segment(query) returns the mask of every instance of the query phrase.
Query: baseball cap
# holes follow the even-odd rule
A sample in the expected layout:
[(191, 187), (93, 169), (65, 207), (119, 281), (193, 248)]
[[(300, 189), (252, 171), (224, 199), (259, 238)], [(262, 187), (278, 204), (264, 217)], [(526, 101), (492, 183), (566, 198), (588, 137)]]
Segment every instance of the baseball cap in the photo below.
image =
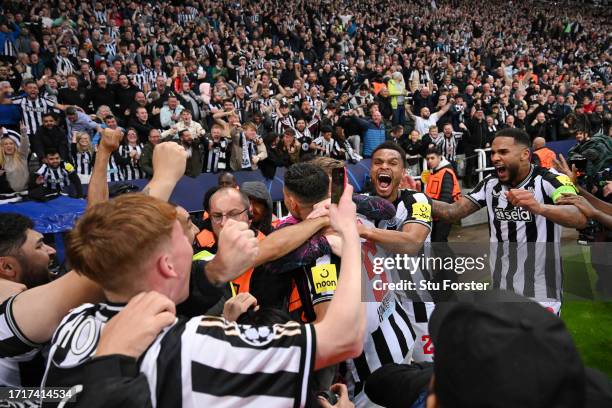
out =
[(586, 378), (584, 367), (570, 335), (562, 321), (555, 315), (534, 302), (512, 292), (494, 290), (481, 292), (462, 292), (457, 302), (445, 302), (438, 304), (430, 319), (429, 328), (431, 337), (435, 347), (435, 391), (441, 406), (464, 407), (584, 407)]

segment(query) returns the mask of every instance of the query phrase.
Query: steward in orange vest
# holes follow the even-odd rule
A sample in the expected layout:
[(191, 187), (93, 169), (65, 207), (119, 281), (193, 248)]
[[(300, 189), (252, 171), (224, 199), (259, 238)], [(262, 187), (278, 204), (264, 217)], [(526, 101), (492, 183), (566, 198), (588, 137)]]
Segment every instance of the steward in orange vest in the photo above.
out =
[(431, 198), (434, 199), (450, 203), (458, 200), (461, 195), (461, 191), (459, 185), (456, 175), (452, 166), (444, 157), (439, 164), (431, 173), (428, 178), (426, 186), (425, 194)]
[[(461, 195), (461, 191), (459, 185), (455, 172), (452, 166), (441, 154), (437, 149), (431, 149), (427, 151), (426, 158), (428, 166), (432, 171), (426, 181), (425, 194), (433, 199), (448, 203), (451, 203), (458, 200)], [(434, 219), (431, 237), (431, 242), (447, 242), (452, 225), (443, 221)]]
[[(216, 238), (212, 232), (206, 229), (202, 229), (196, 236), (196, 242), (201, 250), (201, 251), (194, 255), (194, 260), (202, 259), (209, 260), (213, 258), (217, 250)], [(230, 283), (230, 288), (233, 295), (244, 292), (249, 292), (250, 288), (250, 283), (254, 268), (250, 268), (241, 275)], [(264, 234), (258, 231), (257, 232), (257, 237), (260, 242), (265, 238)]]
[(533, 140), (532, 146), (534, 151), (533, 150), (532, 162), (536, 165), (544, 168), (549, 169), (553, 167), (553, 161), (556, 157), (556, 153), (545, 146), (545, 139), (541, 137), (538, 137)]

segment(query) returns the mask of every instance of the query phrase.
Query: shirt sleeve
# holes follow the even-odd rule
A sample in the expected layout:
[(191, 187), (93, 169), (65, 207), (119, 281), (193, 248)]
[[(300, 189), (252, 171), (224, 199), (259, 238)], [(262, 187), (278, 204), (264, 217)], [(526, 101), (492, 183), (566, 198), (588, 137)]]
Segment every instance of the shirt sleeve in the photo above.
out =
[(489, 179), (488, 177), (478, 183), (478, 185), (469, 193), (465, 197), (471, 201), (480, 208), (486, 206), (486, 185)]
[(410, 223), (418, 223), (425, 226), (430, 229), (432, 228), (432, 212), (431, 199), (422, 193), (416, 193), (412, 194), (404, 194), (402, 198), (403, 203), (406, 209), (406, 214), (404, 219), (400, 226)]
[(44, 98), (45, 102), (52, 108), (56, 108), (56, 104), (57, 105), (54, 101), (50, 99)]
[(555, 203), (564, 194), (577, 195), (577, 189), (568, 176), (549, 170), (542, 175), (542, 184), (545, 195)]
[[(25, 336), (20, 329), (13, 315), (12, 306), (13, 302), (17, 295), (15, 295), (4, 301), (0, 306), (0, 361), (4, 358), (23, 356), (42, 347), (42, 345), (32, 341)], [(19, 358), (24, 362), (28, 358)]]
[(308, 283), (312, 304), (316, 305), (323, 302), (331, 301), (337, 287), (339, 270), (339, 264), (332, 262), (330, 255), (326, 255), (317, 259), (314, 266), (304, 269), (307, 275)]

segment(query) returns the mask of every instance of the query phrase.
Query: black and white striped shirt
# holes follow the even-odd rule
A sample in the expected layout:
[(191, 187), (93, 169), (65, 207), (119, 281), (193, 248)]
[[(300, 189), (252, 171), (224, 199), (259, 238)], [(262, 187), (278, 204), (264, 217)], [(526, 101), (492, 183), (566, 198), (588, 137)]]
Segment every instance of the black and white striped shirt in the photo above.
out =
[(135, 180), (145, 178), (145, 175), (141, 168), (140, 169), (139, 159), (134, 160), (129, 157), (131, 152), (136, 151), (139, 158), (142, 154), (143, 144), (138, 144), (137, 146), (125, 145), (121, 145), (119, 148), (119, 153), (122, 157), (126, 159), (130, 159), (128, 164), (123, 166), (123, 172), (124, 180)]
[(117, 51), (117, 47), (115, 39), (111, 39), (111, 41), (105, 44), (105, 49), (109, 56), (113, 56), (116, 55)]
[(117, 162), (118, 159), (116, 159), (117, 156), (121, 157), (118, 152), (114, 152), (111, 156), (107, 168), (107, 182), (111, 182), (122, 181), (124, 180), (124, 174)]
[(240, 99), (234, 96), (233, 100), (233, 104), (235, 109), (238, 114), (240, 123), (244, 123), (245, 119), (246, 107), (246, 98)]
[[(151, 407), (253, 406), (272, 407), (303, 407), (307, 401), (308, 381), (314, 365), (316, 342), (315, 331), (312, 326), (291, 322), (270, 326), (254, 327), (228, 322), (220, 317), (199, 316), (188, 320), (180, 317), (160, 334), (139, 361), (140, 372), (146, 376), (149, 386)], [(61, 323), (52, 340), (43, 386), (74, 386), (80, 384), (82, 380), (79, 370), (95, 353), (101, 331), (109, 319), (121, 310), (122, 306), (106, 304), (86, 304), (72, 311)]]
[(340, 146), (336, 140), (332, 138), (327, 140), (322, 136), (320, 136), (313, 141), (316, 146), (323, 147), (325, 150), (316, 150), (314, 153), (315, 155), (331, 157), (335, 157), (340, 155)]
[(9, 37), (6, 37), (6, 38), (3, 45), (2, 51), (0, 54), (1, 55), (12, 57), (17, 57), (17, 51), (14, 44), (13, 40)]
[(285, 129), (292, 128), (294, 128), (296, 120), (291, 115), (287, 115), (287, 116), (283, 118), (276, 115), (274, 115), (274, 130), (277, 134), (282, 135)]
[(147, 80), (150, 86), (150, 89), (155, 89), (156, 81), (158, 77), (162, 77), (167, 80), (167, 75), (164, 71), (160, 70), (160, 71), (153, 70), (149, 70), (147, 73)]
[(75, 68), (73, 62), (68, 58), (58, 55), (55, 60), (56, 64), (56, 70), (57, 74), (66, 76), (67, 75), (75, 72)]
[(139, 90), (144, 90), (145, 86), (148, 82), (147, 76), (143, 73), (139, 73), (135, 74), (129, 74), (128, 77), (130, 79), (131, 83), (135, 85)]
[(43, 186), (48, 189), (55, 191), (65, 191), (70, 184), (69, 175), (75, 171), (74, 167), (70, 163), (64, 162), (60, 162), (60, 164), (57, 168), (53, 168), (44, 163), (36, 173), (37, 174), (43, 177), (44, 181)]
[(91, 175), (93, 170), (94, 160), (94, 154), (88, 151), (80, 152), (75, 150), (73, 153), (73, 158), (76, 168), (77, 174), (82, 175)]
[(440, 150), (442, 154), (448, 161), (452, 162), (456, 161), (457, 150), (458, 144), (454, 131), (450, 138), (443, 136), (437, 146)]
[(0, 386), (7, 387), (28, 387), (39, 386), (42, 375), (44, 371), (44, 362), (39, 352), (42, 345), (35, 343), (28, 339), (20, 330), (12, 314), (12, 305), (15, 295), (3, 302), (0, 306)]
[(42, 116), (55, 108), (56, 103), (49, 99), (41, 97), (32, 100), (26, 95), (13, 99), (12, 103), (20, 106), (23, 120), (24, 120), (28, 135), (33, 136), (41, 125), (42, 126)]
[[(433, 351), (429, 337), (428, 320), (434, 309), (431, 293), (417, 289), (417, 290), (402, 292), (401, 301), (406, 311), (415, 335), (415, 343), (412, 357), (416, 362), (431, 361), (433, 355)], [(398, 198), (393, 203), (396, 209), (396, 214), (391, 220), (383, 220), (376, 223), (376, 228), (401, 231), (406, 224), (414, 223), (422, 225), (431, 230), (432, 226), (431, 199), (422, 193), (407, 189), (399, 190)], [(398, 271), (398, 275), (402, 279), (410, 280), (418, 285), (422, 281), (431, 281), (432, 275), (427, 269), (419, 267), (408, 272), (406, 270)], [(430, 256), (429, 235), (421, 252), (418, 256)], [(356, 366), (363, 364), (356, 359)], [(390, 258), (396, 254), (389, 254)], [(368, 270), (368, 277), (372, 272)], [(363, 384), (358, 384), (358, 389)], [(377, 250), (381, 251), (378, 245)], [(373, 250), (368, 252), (372, 254)]]
[(222, 139), (218, 142), (212, 141), (212, 148), (209, 148), (207, 143), (206, 146), (207, 148), (205, 154), (203, 172), (214, 173), (226, 170), (229, 166), (229, 154), (231, 146), (227, 139)]
[(186, 7), (182, 12), (178, 14), (177, 19), (179, 26), (183, 26), (187, 25), (190, 21), (194, 21), (197, 17), (198, 13), (196, 9), (192, 7)]
[(108, 21), (108, 14), (106, 10), (95, 10), (94, 13), (96, 20), (101, 24), (105, 25)]
[[(506, 195), (510, 187), (501, 183), (496, 175), (490, 175), (479, 183), (475, 189), (465, 196), (480, 208), (487, 207), (491, 248), (490, 262), (493, 288), (511, 290), (540, 302), (560, 301), (562, 286), (562, 266), (559, 246), (562, 229), (559, 225), (541, 215), (537, 215), (519, 207), (515, 207), (507, 200)], [(576, 194), (576, 189), (568, 177), (543, 168), (532, 166), (529, 175), (514, 189), (523, 189), (533, 192), (535, 200), (544, 204), (553, 204), (563, 193)]]

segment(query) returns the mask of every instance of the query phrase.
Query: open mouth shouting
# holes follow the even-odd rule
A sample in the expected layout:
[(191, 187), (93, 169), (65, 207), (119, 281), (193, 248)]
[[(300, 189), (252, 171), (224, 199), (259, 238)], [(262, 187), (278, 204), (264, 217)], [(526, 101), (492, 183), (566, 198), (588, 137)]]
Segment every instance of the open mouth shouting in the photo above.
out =
[(508, 175), (508, 171), (506, 167), (503, 163), (496, 163), (498, 164), (494, 164), (494, 165), (497, 175), (499, 179), (503, 180), (507, 179)]
[(392, 191), (392, 186), (393, 178), (391, 172), (378, 172), (376, 179), (377, 193), (382, 196), (389, 196)]

